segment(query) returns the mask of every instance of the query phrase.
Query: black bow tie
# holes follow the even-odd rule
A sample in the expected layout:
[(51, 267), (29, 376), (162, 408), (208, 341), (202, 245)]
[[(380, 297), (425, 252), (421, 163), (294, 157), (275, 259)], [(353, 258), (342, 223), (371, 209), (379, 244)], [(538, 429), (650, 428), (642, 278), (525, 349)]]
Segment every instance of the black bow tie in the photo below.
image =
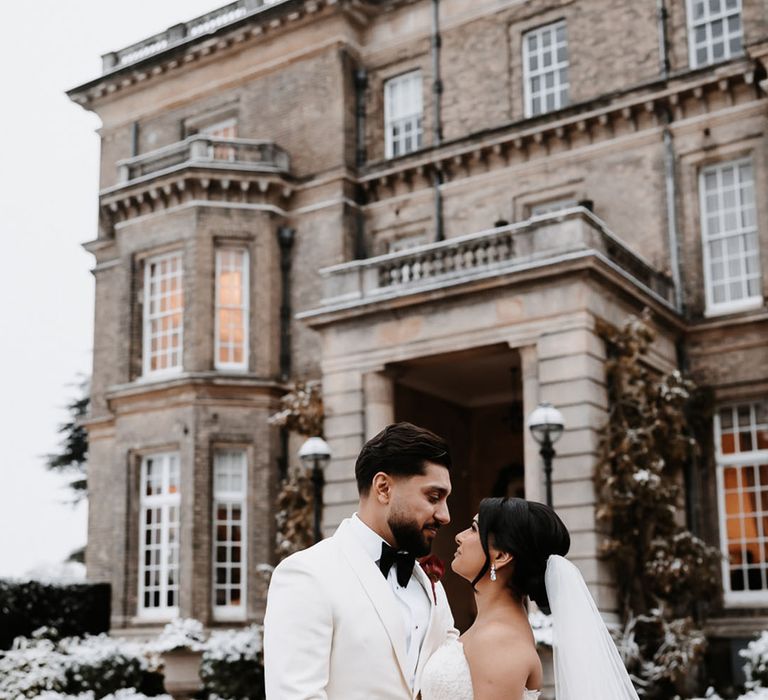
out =
[(396, 567), (396, 575), (398, 583), (401, 587), (406, 587), (411, 576), (416, 558), (413, 554), (405, 551), (399, 551), (389, 545), (385, 542), (382, 542), (381, 557), (379, 561), (379, 568), (386, 579), (389, 572), (394, 564)]

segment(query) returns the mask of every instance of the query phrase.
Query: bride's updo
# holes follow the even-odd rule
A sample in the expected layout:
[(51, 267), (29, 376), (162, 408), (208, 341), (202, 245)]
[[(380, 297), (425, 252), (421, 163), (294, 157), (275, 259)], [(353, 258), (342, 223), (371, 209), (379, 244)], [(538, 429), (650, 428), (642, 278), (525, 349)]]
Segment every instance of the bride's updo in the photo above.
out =
[(511, 565), (513, 572), (508, 584), (516, 597), (529, 596), (544, 612), (549, 612), (549, 603), (545, 586), (545, 575), (548, 557), (553, 554), (565, 556), (570, 549), (570, 536), (566, 527), (552, 508), (543, 504), (518, 498), (486, 498), (480, 502), (478, 514), (478, 527), (480, 541), (486, 556), (485, 564), (473, 582), (473, 587), (486, 573), (490, 566), (489, 542), (495, 549), (511, 554), (513, 558)]

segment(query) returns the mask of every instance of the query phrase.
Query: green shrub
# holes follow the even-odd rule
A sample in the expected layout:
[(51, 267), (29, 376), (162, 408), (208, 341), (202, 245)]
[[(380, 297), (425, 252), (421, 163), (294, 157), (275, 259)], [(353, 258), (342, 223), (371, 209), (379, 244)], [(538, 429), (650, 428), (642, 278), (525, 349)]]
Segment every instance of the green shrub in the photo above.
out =
[(18, 581), (0, 580), (0, 649), (10, 649), (16, 637), (32, 637), (33, 632), (43, 627), (55, 629), (61, 637), (68, 637), (100, 634), (109, 630), (110, 614), (110, 584), (86, 584), (50, 585), (34, 581)]

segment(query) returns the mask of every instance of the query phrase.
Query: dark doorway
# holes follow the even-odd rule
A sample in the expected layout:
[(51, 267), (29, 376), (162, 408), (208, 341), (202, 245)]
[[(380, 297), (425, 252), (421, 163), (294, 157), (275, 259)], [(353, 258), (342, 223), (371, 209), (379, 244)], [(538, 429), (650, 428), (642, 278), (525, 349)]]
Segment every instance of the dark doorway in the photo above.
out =
[(494, 345), (473, 350), (428, 357), (394, 365), (389, 368), (395, 381), (395, 418), (421, 425), (445, 437), (450, 444), (454, 463), (452, 478), (453, 491), (449, 501), (452, 522), (439, 533), (434, 552), (446, 563), (447, 570), (444, 582), (458, 628), (463, 631), (472, 623), (475, 614), (472, 590), (469, 584), (449, 570), (455, 548), (454, 535), (469, 526), (482, 498), (493, 495), (524, 496), (522, 387), (519, 354), (505, 345)]

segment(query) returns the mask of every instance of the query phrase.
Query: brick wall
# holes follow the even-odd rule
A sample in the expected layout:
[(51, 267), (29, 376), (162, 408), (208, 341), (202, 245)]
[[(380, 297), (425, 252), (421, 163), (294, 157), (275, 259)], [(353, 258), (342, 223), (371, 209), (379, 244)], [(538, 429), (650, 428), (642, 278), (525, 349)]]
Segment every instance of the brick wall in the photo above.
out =
[[(443, 196), (444, 235), (449, 238), (528, 218), (533, 206), (555, 200), (593, 201), (594, 211), (624, 243), (662, 271), (670, 271), (663, 129), (668, 114), (648, 97), (712, 75), (707, 69), (689, 75), (685, 1), (667, 1), (669, 50), (673, 81), (661, 85), (656, 6), (631, 0), (443, 0), (441, 4), (442, 150), (433, 149), (435, 124), (431, 41), (431, 2), (418, 0), (378, 7), (368, 18), (336, 9), (284, 24), (100, 98), (94, 108), (102, 119), (101, 188), (117, 184), (117, 161), (130, 156), (134, 122), (140, 154), (169, 145), (221, 115), (237, 116), (239, 137), (274, 141), (291, 155), (291, 172), (282, 183), (291, 191), (258, 206), (227, 205), (223, 186), (212, 191), (213, 203), (188, 202), (152, 214), (146, 206), (115, 228), (102, 210), (100, 239), (93, 249), (97, 262), (92, 412), (104, 421), (92, 428), (88, 576), (114, 584), (115, 619), (126, 625), (136, 611), (138, 462), (145, 451), (169, 445), (183, 453), (183, 578), (182, 612), (207, 620), (210, 613), (210, 464), (216, 444), (241, 444), (249, 450), (249, 536), (253, 562), (269, 561), (274, 532), (271, 511), (280, 441), (265, 421), (278, 403), (281, 283), (276, 230), (283, 225), (296, 229), (291, 266), (292, 313), (321, 306), (324, 288), (318, 269), (353, 259), (360, 220), (368, 253), (382, 254), (400, 237), (435, 238), (435, 197), (430, 170), (445, 154)], [(334, 459), (329, 471), (327, 530), (352, 510), (356, 496), (349, 470), (365, 437), (366, 411), (363, 376), (408, 353), (445, 351), (446, 318), (467, 343), (506, 342), (536, 355), (532, 377), (544, 398), (570, 394), (569, 421), (574, 426), (562, 446), (563, 477), (554, 492), (576, 534), (575, 548), (606, 609), (615, 608), (609, 577), (594, 558), (598, 534), (591, 520), (590, 471), (605, 395), (598, 376), (602, 359), (587, 320), (567, 353), (553, 350), (557, 333), (573, 340), (566, 329), (541, 330), (565, 309), (618, 323), (637, 307), (584, 279), (582, 284), (507, 295), (438, 300), (414, 322), (399, 312), (336, 325), (321, 332), (294, 318), (290, 323), (294, 378), (323, 378)], [(697, 174), (705, 164), (750, 154), (759, 193), (768, 188), (765, 97), (747, 76), (755, 64), (744, 58), (712, 70), (745, 74), (701, 95), (689, 89), (670, 110), (676, 172), (676, 202), (687, 316), (692, 325), (687, 346), (694, 376), (726, 397), (764, 387), (768, 368), (766, 318), (715, 320), (705, 318)], [(141, 383), (143, 259), (175, 247), (184, 251), (185, 297), (184, 368), (198, 377), (170, 388)], [(213, 275), (216, 244), (235, 242), (249, 248), (251, 274), (249, 375), (245, 378), (202, 376), (213, 369)], [(523, 105), (522, 37), (526, 31), (563, 18), (567, 23), (571, 108), (526, 120)], [(424, 150), (384, 163), (383, 85), (387, 79), (416, 68), (422, 71)], [(366, 166), (356, 169), (355, 69), (367, 70), (365, 132)], [(764, 2), (744, 0), (746, 44), (764, 40), (768, 27)], [(249, 571), (249, 616), (259, 618), (264, 585), (253, 568)], [(678, 331), (665, 326), (657, 360), (673, 367)], [(768, 203), (757, 196), (762, 261), (768, 260)], [(585, 121), (578, 129), (564, 128), (499, 144), (501, 139), (579, 118)], [(389, 171), (387, 183), (368, 188), (361, 180)], [(630, 101), (634, 105), (608, 117), (595, 114)], [(420, 163), (421, 175), (405, 168)], [(592, 407), (579, 413), (579, 401)]]

